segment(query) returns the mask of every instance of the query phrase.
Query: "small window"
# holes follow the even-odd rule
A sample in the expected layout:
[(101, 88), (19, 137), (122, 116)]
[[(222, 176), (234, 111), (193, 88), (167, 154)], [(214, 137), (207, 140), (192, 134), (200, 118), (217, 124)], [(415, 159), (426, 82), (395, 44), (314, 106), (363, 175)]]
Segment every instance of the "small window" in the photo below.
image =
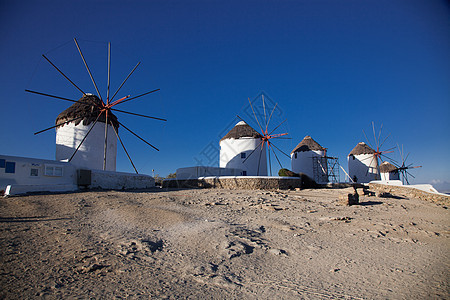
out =
[(242, 175), (245, 176), (247, 175), (247, 171), (243, 171)]
[(62, 173), (62, 167), (55, 167), (54, 170), (54, 176), (60, 176), (64, 175)]
[(5, 168), (6, 163), (5, 159), (0, 159), (0, 168)]
[(295, 159), (297, 159), (297, 152), (295, 152), (294, 155)]
[(47, 176), (55, 176), (59, 177), (63, 176), (63, 168), (59, 166), (51, 165), (45, 165), (45, 170), (44, 174)]
[(241, 154), (241, 159), (245, 159), (246, 158), (246, 154), (247, 153), (243, 152)]
[(35, 177), (37, 177), (39, 174), (39, 169), (33, 168), (31, 168), (30, 172), (30, 176)]
[(53, 167), (51, 166), (45, 166), (45, 175), (49, 176), (53, 176)]
[(15, 173), (15, 162), (6, 162), (5, 165), (5, 173)]

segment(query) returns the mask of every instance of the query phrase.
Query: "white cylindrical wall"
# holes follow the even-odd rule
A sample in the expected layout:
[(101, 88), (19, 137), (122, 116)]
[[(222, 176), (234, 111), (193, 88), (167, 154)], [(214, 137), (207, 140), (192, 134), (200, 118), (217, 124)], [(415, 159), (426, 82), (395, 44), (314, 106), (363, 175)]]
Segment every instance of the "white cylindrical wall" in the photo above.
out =
[(382, 172), (381, 175), (381, 180), (384, 181), (396, 180), (400, 180), (398, 172)]
[[(245, 171), (247, 176), (268, 176), (267, 169), (266, 146), (261, 150), (261, 146), (259, 146), (261, 142), (261, 138), (254, 138), (242, 137), (238, 139), (225, 139), (220, 142), (220, 168), (233, 168)], [(242, 158), (241, 153), (245, 153), (245, 158)], [(247, 159), (246, 158), (251, 154), (251, 156)], [(255, 150), (253, 154), (250, 153)]]
[[(82, 168), (103, 170), (105, 134), (105, 123), (98, 121), (71, 161), (71, 163), (78, 167)], [(93, 123), (87, 126), (86, 126), (81, 123), (75, 126), (73, 122), (60, 127), (58, 127), (56, 131), (56, 160), (60, 161), (69, 159), (72, 155), (89, 130)], [(111, 171), (116, 171), (117, 137), (111, 125), (108, 125), (107, 147), (106, 166), (106, 170)]]
[(327, 173), (328, 173), (327, 168), (326, 159), (317, 159), (318, 165), (317, 171), (319, 172), (316, 177), (314, 173), (313, 157), (317, 157), (319, 158), (325, 156), (325, 151), (321, 150), (311, 150), (309, 151), (299, 151), (291, 154), (291, 170), (295, 173), (303, 173), (312, 179), (316, 180), (316, 182), (318, 178), (318, 183), (324, 183), (328, 182)]
[(374, 154), (360, 154), (358, 155), (350, 155), (346, 158), (348, 158), (348, 167), (349, 175), (353, 180), (356, 176), (356, 182), (361, 183), (367, 183), (374, 180), (379, 180), (378, 171), (378, 161)]

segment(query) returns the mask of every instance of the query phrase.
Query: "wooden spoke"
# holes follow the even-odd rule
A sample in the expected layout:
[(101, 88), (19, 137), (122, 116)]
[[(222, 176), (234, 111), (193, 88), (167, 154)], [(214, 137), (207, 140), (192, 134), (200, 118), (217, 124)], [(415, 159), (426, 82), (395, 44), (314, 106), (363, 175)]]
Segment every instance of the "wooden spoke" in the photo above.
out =
[(289, 158), (290, 158), (290, 155), (287, 154), (280, 149), (272, 142), (271, 145), (272, 146), (274, 147), (283, 154)]
[(259, 121), (253, 108), (253, 106), (250, 100), (250, 98), (248, 98), (249, 103), (250, 105), (255, 118), (260, 128), (263, 135), (264, 135), (264, 132)]
[(263, 142), (262, 140), (261, 140), (257, 147), (246, 157), (242, 163), (245, 163), (247, 160), (256, 150), (257, 149), (260, 147)]
[(138, 174), (139, 174), (131, 158), (122, 141), (117, 131), (113, 125), (111, 121), (111, 124), (116, 135), (119, 140), (119, 141), (127, 156), (134, 169), (137, 175)]
[(125, 79), (114, 94), (111, 98), (110, 101), (112, 101), (117, 94), (128, 79), (133, 73), (140, 64), (140, 62), (138, 62), (138, 63), (132, 70)]
[(82, 116), (80, 117), (79, 117), (66, 121), (62, 123), (45, 129), (34, 133), (34, 135), (36, 135), (51, 129), (55, 128), (59, 126), (64, 125), (76, 120), (83, 118), (83, 116)]
[(111, 62), (111, 43), (108, 43), (108, 60), (107, 83), (107, 105), (109, 105), (110, 84), (110, 80)]
[(100, 94), (94, 79), (90, 70), (84, 57), (77, 41), (75, 37), (74, 39), (75, 43), (78, 50), (85, 66), (93, 83), (98, 96), (102, 102), (103, 102), (102, 98)]
[[(153, 90), (149, 92), (133, 97), (130, 98), (126, 100), (122, 101), (119, 103), (116, 104), (122, 104), (128, 101), (133, 100), (138, 98), (149, 94), (152, 93), (159, 91), (160, 91), (160, 89), (156, 89), (154, 90)], [(114, 105), (116, 105), (115, 103)]]
[(76, 149), (70, 158), (69, 161), (70, 162), (73, 158), (83, 143), (86, 139), (87, 137), (90, 133), (98, 121), (99, 118), (103, 112), (102, 110), (97, 117), (93, 124), (80, 143), (77, 147)]
[(135, 136), (144, 142), (148, 145), (155, 149), (155, 150), (159, 151), (160, 150), (142, 138), (127, 127), (122, 123), (118, 121), (117, 121), (120, 125)]
[(160, 118), (144, 115), (131, 112), (123, 111), (124, 110), (115, 109), (111, 108), (110, 110), (119, 112), (128, 114), (142, 117), (153, 119), (164, 121), (168, 121), (166, 119)]
[(65, 78), (76, 88), (84, 95), (86, 95), (86, 93), (84, 92), (71, 80), (55, 65), (44, 55), (41, 55), (60, 73), (64, 78)]

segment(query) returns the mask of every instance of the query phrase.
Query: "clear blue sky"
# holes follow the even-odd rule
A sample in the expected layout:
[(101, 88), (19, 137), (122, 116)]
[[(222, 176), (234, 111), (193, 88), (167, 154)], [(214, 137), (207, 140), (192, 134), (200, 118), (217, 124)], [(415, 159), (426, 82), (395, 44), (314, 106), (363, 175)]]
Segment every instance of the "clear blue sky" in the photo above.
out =
[[(55, 151), (55, 131), (50, 131), (34, 137), (33, 132), (51, 126), (59, 113), (71, 103), (25, 93), (23, 89), (32, 89), (74, 99), (80, 98), (80, 93), (62, 78), (40, 55), (45, 54), (86, 91), (95, 92), (72, 40), (78, 39), (102, 93), (106, 94), (106, 50), (108, 41), (112, 42), (112, 88), (116, 88), (138, 61), (143, 62), (121, 91), (120, 95), (139, 94), (160, 87), (161, 92), (125, 104), (120, 108), (167, 118), (167, 123), (119, 115), (120, 120), (162, 150), (158, 153), (124, 131), (120, 132), (139, 170), (147, 174), (156, 173), (164, 176), (180, 167), (195, 165), (203, 150), (211, 143), (217, 145), (220, 135), (243, 109), (248, 101), (264, 91), (279, 105), (288, 121), (286, 125), (293, 140), (277, 144), (288, 154), (305, 135), (311, 135), (347, 168), (347, 155), (358, 142), (365, 140), (362, 130), (370, 133), (372, 120), (378, 127), (384, 123), (384, 135), (391, 133), (385, 147), (403, 144), (406, 152), (411, 152), (408, 160), (424, 167), (415, 171), (416, 183), (450, 182), (450, 164), (448, 156), (450, 147), (450, 9), (448, 1), (423, 1), (241, 1), (2, 1), (0, 5), (0, 83), (2, 87), (0, 129), (0, 154), (53, 159)], [(118, 170), (131, 172), (132, 168), (123, 151), (118, 149)], [(285, 166), (290, 168), (289, 159), (282, 159)]]

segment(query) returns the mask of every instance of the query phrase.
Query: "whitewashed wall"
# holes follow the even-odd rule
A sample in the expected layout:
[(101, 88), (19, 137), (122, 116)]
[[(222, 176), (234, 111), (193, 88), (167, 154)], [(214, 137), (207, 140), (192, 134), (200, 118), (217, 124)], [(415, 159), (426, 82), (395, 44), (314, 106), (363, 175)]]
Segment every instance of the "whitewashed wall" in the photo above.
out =
[[(105, 124), (106, 123), (98, 122), (97, 123), (81, 146), (72, 160), (71, 163), (80, 168), (103, 170), (104, 150)], [(93, 123), (87, 126), (83, 125), (81, 121), (76, 127), (73, 122), (60, 127), (56, 131), (56, 160), (60, 161), (69, 159), (82, 140), (89, 130)], [(108, 125), (108, 134), (107, 159), (106, 170), (112, 171), (116, 171), (117, 137), (111, 125)]]
[(12, 186), (11, 194), (17, 194), (36, 191), (72, 191), (77, 189), (77, 178), (75, 166), (70, 164), (56, 161), (21, 157), (0, 155), (0, 161), (5, 160), (5, 162), (14, 163), (14, 173), (7, 173), (6, 168), (0, 167), (0, 190), (5, 190), (8, 185)]
[(357, 179), (356, 182), (361, 183), (367, 183), (374, 180), (379, 180), (378, 171), (378, 162), (376, 158), (375, 159), (373, 154), (361, 154), (359, 155), (355, 155), (354, 158), (351, 155), (347, 157), (348, 159), (348, 167), (349, 175), (352, 179), (356, 176)]
[[(263, 150), (258, 146), (262, 139), (248, 138), (244, 137), (237, 139), (225, 139), (220, 142), (220, 167), (225, 168), (240, 169), (246, 172), (246, 176), (267, 176), (267, 150), (265, 145)], [(259, 147), (243, 164), (245, 158), (241, 158), (241, 154), (242, 152), (246, 153), (247, 158), (253, 150)], [(259, 173), (258, 170), (258, 163), (259, 165)]]
[(398, 172), (381, 172), (381, 181), (400, 180)]
[[(294, 153), (291, 153), (291, 170), (296, 173), (303, 173), (310, 177), (311, 179), (315, 179), (314, 173), (313, 162), (313, 157), (321, 157), (325, 156), (325, 152), (322, 150), (311, 150), (309, 151), (302, 151)], [(318, 168), (319, 172), (318, 176), (319, 180), (318, 184), (319, 183), (327, 183), (327, 164), (323, 162), (323, 166)], [(297, 153), (297, 159), (295, 154)]]

